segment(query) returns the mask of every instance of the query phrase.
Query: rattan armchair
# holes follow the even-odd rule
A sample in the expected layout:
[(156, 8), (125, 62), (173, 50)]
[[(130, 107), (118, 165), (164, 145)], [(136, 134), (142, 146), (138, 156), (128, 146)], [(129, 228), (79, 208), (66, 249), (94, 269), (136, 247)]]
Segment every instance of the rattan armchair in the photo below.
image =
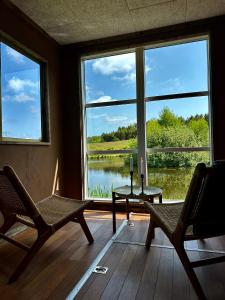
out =
[[(70, 221), (81, 223), (80, 224), (90, 244), (93, 242), (93, 238), (90, 232), (83, 215), (84, 210), (90, 205), (91, 201), (83, 201), (62, 197), (54, 194), (35, 204), (24, 187), (16, 174), (12, 168), (6, 165), (0, 172), (0, 210), (4, 217), (4, 222), (0, 229), (0, 238), (2, 238), (28, 252), (27, 253), (10, 278), (9, 283), (14, 282), (21, 274), (25, 269), (33, 257), (48, 239), (52, 235), (59, 229)], [(6, 233), (16, 222), (20, 222), (37, 230), (38, 234), (37, 240), (34, 243), (30, 248), (26, 245), (19, 242), (9, 237)]]
[(225, 255), (221, 256), (194, 261), (190, 261), (184, 247), (184, 241), (202, 239), (225, 235), (224, 203), (225, 199), (223, 187), (225, 183), (225, 161), (215, 161), (213, 165), (208, 167), (203, 163), (199, 163), (196, 167), (193, 175), (185, 201), (183, 203), (163, 204), (151, 204), (145, 201), (145, 204), (150, 213), (150, 222), (146, 242), (146, 249), (150, 248), (151, 242), (154, 237), (154, 231), (155, 227), (160, 227), (167, 236), (174, 247), (183, 265), (186, 272), (199, 299), (206, 299), (204, 292), (194, 271), (194, 268), (206, 265), (225, 261)]

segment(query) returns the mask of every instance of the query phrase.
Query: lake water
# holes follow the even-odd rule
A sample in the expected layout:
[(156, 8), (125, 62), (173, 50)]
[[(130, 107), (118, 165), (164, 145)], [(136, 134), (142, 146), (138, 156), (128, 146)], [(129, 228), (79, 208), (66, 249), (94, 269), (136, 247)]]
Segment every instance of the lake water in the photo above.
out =
[[(116, 187), (124, 185), (129, 185), (130, 183), (129, 165), (125, 164), (125, 159), (122, 157), (105, 157), (107, 158), (95, 159), (90, 159), (88, 163), (88, 184), (89, 196), (100, 198), (111, 198), (111, 190)], [(161, 169), (157, 168), (148, 168), (148, 184), (154, 186), (161, 187), (163, 190), (163, 199), (179, 200), (184, 199), (194, 170), (194, 168), (165, 168)], [(134, 168), (134, 184), (138, 184), (137, 168)]]

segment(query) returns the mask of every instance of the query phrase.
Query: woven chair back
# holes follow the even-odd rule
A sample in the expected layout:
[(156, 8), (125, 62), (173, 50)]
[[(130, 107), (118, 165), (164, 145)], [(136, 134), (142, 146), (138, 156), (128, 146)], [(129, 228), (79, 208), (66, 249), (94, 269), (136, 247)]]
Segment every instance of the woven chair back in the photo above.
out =
[(181, 222), (178, 222), (185, 228), (189, 225), (193, 225), (193, 234), (205, 236), (225, 234), (225, 223), (224, 219), (225, 199), (225, 195), (223, 189), (224, 184), (225, 186), (225, 160), (221, 161), (215, 161), (212, 166), (208, 167), (203, 163), (199, 163), (196, 167), (193, 175), (185, 201), (182, 213), (180, 219)]
[(4, 213), (12, 213), (24, 215), (27, 215), (27, 211), (21, 199), (10, 180), (9, 179), (3, 171), (1, 171), (0, 174), (0, 210)]
[(224, 216), (225, 206), (225, 194), (223, 188), (225, 185), (225, 160), (215, 161), (212, 166), (207, 168), (207, 172), (204, 180), (202, 185), (200, 193), (198, 197), (192, 213), (192, 218), (194, 222), (193, 227), (194, 233), (200, 235), (198, 234), (206, 235), (204, 234), (215, 235), (219, 235), (225, 233), (225, 220)]

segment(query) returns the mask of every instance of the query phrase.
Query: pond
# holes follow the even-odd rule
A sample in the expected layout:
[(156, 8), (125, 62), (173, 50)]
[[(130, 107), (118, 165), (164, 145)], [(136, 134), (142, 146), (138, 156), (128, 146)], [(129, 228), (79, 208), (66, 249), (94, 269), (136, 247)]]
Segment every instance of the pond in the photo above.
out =
[[(97, 159), (93, 158), (88, 160), (88, 196), (98, 198), (111, 198), (111, 194), (112, 188), (124, 185), (129, 185), (130, 183), (129, 164), (125, 164), (125, 157), (105, 157)], [(148, 168), (148, 184), (154, 186), (161, 187), (163, 190), (163, 199), (174, 200), (179, 200), (184, 199), (194, 170), (194, 168)], [(137, 168), (134, 167), (134, 184), (138, 184)]]

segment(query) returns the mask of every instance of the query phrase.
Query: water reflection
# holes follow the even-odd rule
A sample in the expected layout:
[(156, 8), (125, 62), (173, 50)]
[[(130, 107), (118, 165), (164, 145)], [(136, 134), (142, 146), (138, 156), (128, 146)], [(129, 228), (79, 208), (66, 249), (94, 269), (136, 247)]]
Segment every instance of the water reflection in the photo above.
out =
[[(125, 164), (125, 157), (106, 157), (106, 158), (94, 159), (90, 159), (88, 163), (88, 190), (89, 196), (101, 198), (111, 198), (111, 190), (116, 187), (128, 184), (130, 184), (129, 164)], [(163, 199), (168, 199), (177, 200), (184, 199), (194, 170), (194, 168), (149, 168), (148, 171), (149, 185), (157, 186), (163, 188)], [(134, 167), (134, 184), (138, 184), (137, 168)]]

